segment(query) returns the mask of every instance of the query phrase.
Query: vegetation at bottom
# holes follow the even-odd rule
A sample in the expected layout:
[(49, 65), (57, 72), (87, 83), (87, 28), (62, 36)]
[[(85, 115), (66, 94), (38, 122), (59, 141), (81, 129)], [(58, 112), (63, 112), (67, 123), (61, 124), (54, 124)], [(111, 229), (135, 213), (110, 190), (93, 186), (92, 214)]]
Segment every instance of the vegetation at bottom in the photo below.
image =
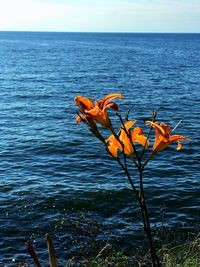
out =
[(200, 265), (200, 236), (198, 235), (192, 240), (188, 240), (181, 244), (174, 246), (174, 247), (169, 244), (163, 246), (163, 247), (160, 251), (161, 256), (163, 260), (163, 266), (168, 267), (173, 267), (177, 266), (182, 267), (199, 267)]
[[(44, 267), (48, 266), (53, 267), (129, 267), (151, 267), (152, 265), (150, 251), (143, 246), (132, 248), (122, 251), (120, 251), (120, 246), (118, 246), (117, 242), (108, 239), (106, 240), (102, 240), (101, 235), (105, 230), (104, 226), (93, 218), (83, 215), (79, 215), (62, 219), (56, 228), (64, 230), (68, 232), (70, 227), (73, 232), (70, 238), (68, 239), (59, 240), (66, 249), (70, 247), (70, 251), (67, 255), (67, 250), (61, 251), (57, 249), (57, 241), (55, 237), (46, 236), (47, 242), (47, 246), (46, 250), (49, 254), (49, 263), (47, 257), (44, 265), (44, 257), (39, 259), (37, 256), (37, 245), (34, 249), (35, 255), (29, 248), (30, 258), (32, 257), (33, 262), (36, 267)], [(180, 228), (176, 230), (168, 229), (161, 227), (155, 232), (156, 240), (156, 245), (160, 261), (163, 267), (200, 267), (200, 236), (199, 229), (195, 228), (192, 232), (186, 231)], [(17, 267), (29, 267), (28, 263), (19, 263)], [(63, 259), (63, 254), (67, 257)]]
[[(109, 242), (99, 251), (93, 251), (93, 255), (89, 257), (80, 256), (73, 256), (69, 259), (68, 259), (64, 265), (59, 265), (59, 256), (57, 259), (57, 263), (52, 264), (51, 262), (45, 264), (45, 266), (56, 267), (148, 267), (152, 266), (151, 261), (151, 256), (149, 252), (145, 254), (141, 249), (133, 256), (127, 256), (124, 252), (115, 250)], [(184, 240), (178, 244), (174, 245), (173, 242), (167, 243), (162, 246), (158, 252), (159, 257), (161, 261), (163, 267), (200, 267), (200, 234), (190, 239)], [(18, 263), (17, 267), (30, 267), (30, 265), (26, 263)], [(42, 266), (41, 264), (37, 266)]]
[[(163, 267), (200, 267), (200, 238), (197, 237), (193, 240), (188, 240), (183, 243), (173, 247), (169, 244), (163, 246), (158, 252)], [(112, 250), (106, 255), (98, 255), (95, 257), (83, 260), (80, 266), (87, 267), (127, 267), (131, 266), (136, 267), (136, 266), (141, 267), (148, 267), (152, 266), (151, 261), (151, 257), (149, 253), (143, 256), (139, 255), (131, 257), (126, 256), (122, 252), (112, 251)], [(66, 265), (66, 267), (73, 267), (77, 266), (76, 259), (71, 259)]]
[[(152, 266), (150, 253), (148, 252), (144, 255), (142, 251), (138, 252), (137, 255), (132, 256), (128, 256), (123, 253), (124, 252), (113, 250), (111, 246), (107, 245), (102, 250), (98, 255), (91, 257), (87, 259), (82, 259), (81, 263), (76, 261), (78, 260), (75, 258), (70, 259), (66, 265), (66, 267), (73, 267), (77, 266), (88, 267), (143, 267), (148, 267)], [(179, 244), (173, 246), (172, 243), (164, 244), (158, 253), (161, 263), (163, 267), (200, 267), (200, 236), (196, 236), (193, 240), (186, 240)]]

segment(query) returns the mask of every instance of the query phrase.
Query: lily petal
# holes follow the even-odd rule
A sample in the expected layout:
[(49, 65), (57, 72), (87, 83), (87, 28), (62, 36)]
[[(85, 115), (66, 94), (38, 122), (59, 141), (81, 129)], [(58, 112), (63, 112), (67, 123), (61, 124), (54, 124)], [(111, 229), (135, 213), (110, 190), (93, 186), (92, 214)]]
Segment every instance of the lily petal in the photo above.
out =
[(118, 93), (111, 93), (113, 94), (109, 94), (104, 97), (102, 101), (102, 105), (104, 106), (107, 105), (108, 101), (109, 101), (115, 98), (124, 98), (124, 96), (122, 94)]
[(114, 102), (110, 102), (102, 109), (110, 108), (116, 111), (118, 111), (118, 105)]
[(85, 113), (92, 116), (93, 117), (95, 117), (99, 115), (100, 109), (96, 107), (88, 111), (85, 111)]
[[(111, 108), (116, 111), (118, 110), (118, 106), (117, 104), (113, 102), (108, 102), (114, 98), (123, 98), (123, 96), (122, 94), (118, 94), (114, 93), (116, 94), (109, 94), (107, 95), (101, 100), (96, 101), (95, 106), (93, 102), (90, 98), (88, 98), (81, 96), (77, 96), (74, 100), (75, 103), (79, 106), (80, 110), (83, 114), (91, 117), (91, 119), (96, 121), (100, 124), (106, 128), (110, 128), (111, 126), (111, 122), (108, 115), (106, 111), (107, 108)], [(77, 122), (84, 121), (84, 119), (82, 118), (78, 118), (77, 116), (76, 120)]]
[(182, 149), (182, 143), (181, 142), (177, 142), (178, 144), (176, 150), (178, 151)]
[(75, 119), (77, 124), (82, 121), (84, 122), (85, 120), (84, 115), (80, 113), (81, 114), (76, 115)]
[(162, 123), (160, 123), (147, 121), (146, 124), (151, 125), (154, 129), (156, 134), (154, 143), (153, 148), (153, 152), (156, 153), (160, 152), (169, 146), (173, 143), (178, 143), (177, 150), (179, 150), (182, 148), (182, 144), (178, 141), (183, 140), (191, 141), (191, 140), (181, 135), (174, 135), (170, 136), (171, 131), (170, 130), (170, 126), (166, 124)]
[(140, 143), (143, 147), (148, 148), (149, 144), (149, 140), (148, 142), (147, 137), (144, 136), (143, 133), (142, 129), (140, 127), (136, 127), (132, 132), (131, 135), (132, 141), (135, 142)]
[(106, 141), (109, 152), (115, 157), (117, 157), (117, 150), (120, 149), (120, 150), (122, 149), (121, 145), (114, 136), (115, 135), (111, 135)]
[(169, 141), (172, 142), (177, 142), (179, 140), (185, 140), (191, 142), (191, 139), (189, 139), (181, 135), (172, 135), (174, 136), (170, 136)]
[[(131, 137), (131, 132), (129, 137), (127, 134), (128, 131), (129, 133), (130, 128), (136, 123), (136, 119), (135, 121), (127, 121), (121, 126), (119, 134), (119, 138), (124, 145), (124, 153), (130, 156), (132, 156), (134, 152), (133, 147), (133, 146), (130, 139)], [(122, 149), (121, 150), (122, 152)]]
[(156, 122), (148, 121), (146, 121), (146, 124), (151, 126), (155, 129), (159, 131), (160, 133), (164, 135), (165, 133), (164, 129)]
[(137, 122), (135, 121), (126, 121), (120, 128), (117, 139), (116, 136), (112, 135), (108, 138), (106, 142), (107, 142), (108, 148), (110, 152), (115, 157), (117, 157), (117, 150), (119, 150), (125, 154), (131, 157), (133, 156), (134, 152), (134, 148), (133, 144), (134, 142), (138, 142), (139, 143), (147, 148), (149, 144), (149, 142), (145, 136), (144, 137), (143, 132), (140, 127), (136, 127), (131, 133), (130, 128)]
[(131, 121), (126, 121), (120, 128), (120, 137), (121, 137), (120, 139), (122, 140), (126, 138), (130, 139), (129, 138), (126, 133), (126, 131), (128, 132), (132, 126), (136, 123), (136, 120), (134, 121), (129, 120)]
[(89, 110), (95, 107), (94, 106), (94, 105), (92, 101), (88, 98), (81, 96), (76, 96), (74, 100), (75, 104), (77, 104), (82, 111)]

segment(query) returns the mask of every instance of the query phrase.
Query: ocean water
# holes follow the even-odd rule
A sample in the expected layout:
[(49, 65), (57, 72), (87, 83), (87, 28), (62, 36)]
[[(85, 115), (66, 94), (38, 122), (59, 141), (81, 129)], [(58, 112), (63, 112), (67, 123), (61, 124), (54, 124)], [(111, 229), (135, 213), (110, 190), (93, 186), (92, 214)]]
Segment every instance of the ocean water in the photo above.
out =
[[(171, 146), (164, 152), (156, 155), (148, 165), (144, 174), (145, 190), (153, 229), (161, 226), (172, 229), (184, 229), (189, 232), (199, 225), (200, 186), (199, 179), (200, 154), (200, 34), (147, 34), (81, 33), (0, 32), (0, 155), (0, 266), (14, 266), (19, 261), (31, 261), (26, 251), (25, 241), (32, 240), (43, 263), (47, 260), (46, 244), (43, 236), (47, 231), (53, 237), (57, 251), (63, 262), (71, 255), (76, 255), (79, 246), (71, 241), (75, 229), (73, 219), (77, 221), (84, 218), (94, 218), (103, 228), (98, 236), (100, 240), (114, 240), (122, 249), (129, 250), (140, 242), (141, 228), (139, 211), (127, 180), (122, 171), (105, 151), (103, 146), (94, 138), (85, 125), (77, 125), (74, 120), (77, 109), (73, 102), (74, 97), (78, 95), (100, 99), (106, 94), (115, 92), (124, 94), (125, 99), (116, 100), (124, 116), (129, 108), (131, 119), (137, 119), (137, 124), (147, 130), (143, 122), (150, 117), (153, 110), (158, 110), (157, 120), (169, 123), (174, 127), (182, 120), (175, 132), (192, 139), (192, 143), (184, 142), (182, 152), (175, 151), (175, 146)], [(132, 174), (137, 180), (137, 172), (133, 169)]]

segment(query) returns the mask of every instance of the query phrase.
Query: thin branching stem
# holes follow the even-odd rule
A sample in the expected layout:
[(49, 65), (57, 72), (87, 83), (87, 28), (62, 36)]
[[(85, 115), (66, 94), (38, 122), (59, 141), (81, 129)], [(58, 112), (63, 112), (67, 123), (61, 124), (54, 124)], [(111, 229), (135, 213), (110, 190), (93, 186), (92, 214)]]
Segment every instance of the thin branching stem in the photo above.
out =
[(124, 166), (119, 157), (114, 157), (110, 151), (109, 152), (108, 146), (106, 142), (104, 142), (104, 144), (106, 147), (107, 152), (111, 155), (114, 160), (118, 162), (118, 163), (125, 173), (134, 192), (138, 201), (139, 201), (139, 195), (135, 186), (133, 182), (130, 174), (128, 170), (126, 159), (126, 155), (124, 158)]
[(120, 166), (121, 166), (125, 173), (129, 181), (129, 183), (130, 183), (132, 188), (136, 195), (137, 201), (139, 201), (139, 195), (137, 190), (133, 182), (129, 172), (127, 168), (123, 165), (119, 159), (118, 157), (117, 160)]
[(149, 154), (148, 158), (147, 158), (141, 168), (143, 169), (141, 170), (144, 170), (144, 166), (145, 167), (152, 157), (153, 156), (153, 152), (150, 153), (152, 154)]
[[(93, 132), (100, 141), (102, 141), (105, 146), (107, 151), (112, 157), (117, 162), (124, 172), (127, 177), (132, 189), (136, 196), (136, 198), (140, 208), (143, 225), (145, 233), (149, 243), (152, 261), (152, 266), (155, 267), (160, 267), (161, 265), (158, 257), (155, 250), (150, 224), (147, 208), (145, 201), (145, 198), (143, 184), (143, 174), (144, 168), (153, 155), (153, 153), (150, 154), (146, 161), (142, 165), (142, 160), (144, 153), (144, 152), (139, 156), (132, 141), (130, 133), (126, 128), (123, 121), (121, 116), (118, 113), (118, 117), (119, 117), (122, 124), (122, 130), (124, 130), (130, 140), (134, 153), (133, 157), (134, 159), (135, 165), (138, 171), (139, 175), (139, 190), (137, 190), (129, 172), (127, 164), (127, 157), (125, 153), (125, 149), (124, 144), (120, 139), (118, 134), (116, 134), (114, 129), (111, 124), (109, 128), (112, 133), (118, 142), (121, 144), (123, 157), (123, 164), (122, 162), (118, 156), (116, 157), (110, 152), (108, 147), (108, 143), (99, 132), (100, 131), (93, 131)], [(156, 114), (154, 112), (153, 120), (155, 120), (155, 118)], [(148, 136), (149, 139), (149, 137), (152, 129), (150, 129)], [(134, 156), (135, 154), (136, 158), (135, 160)]]

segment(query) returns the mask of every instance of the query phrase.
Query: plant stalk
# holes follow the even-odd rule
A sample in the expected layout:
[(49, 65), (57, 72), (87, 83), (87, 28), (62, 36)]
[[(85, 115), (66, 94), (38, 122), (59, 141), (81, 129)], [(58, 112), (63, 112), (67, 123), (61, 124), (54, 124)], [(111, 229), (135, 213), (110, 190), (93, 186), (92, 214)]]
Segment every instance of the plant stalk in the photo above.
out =
[(152, 266), (155, 267), (161, 267), (161, 265), (155, 249), (153, 242), (152, 232), (151, 229), (149, 217), (147, 207), (145, 202), (145, 198), (143, 186), (143, 181), (142, 177), (143, 173), (143, 169), (140, 161), (139, 168), (139, 175), (140, 185), (139, 198), (138, 202), (139, 202), (142, 219), (145, 233), (149, 243), (150, 250), (152, 262)]

